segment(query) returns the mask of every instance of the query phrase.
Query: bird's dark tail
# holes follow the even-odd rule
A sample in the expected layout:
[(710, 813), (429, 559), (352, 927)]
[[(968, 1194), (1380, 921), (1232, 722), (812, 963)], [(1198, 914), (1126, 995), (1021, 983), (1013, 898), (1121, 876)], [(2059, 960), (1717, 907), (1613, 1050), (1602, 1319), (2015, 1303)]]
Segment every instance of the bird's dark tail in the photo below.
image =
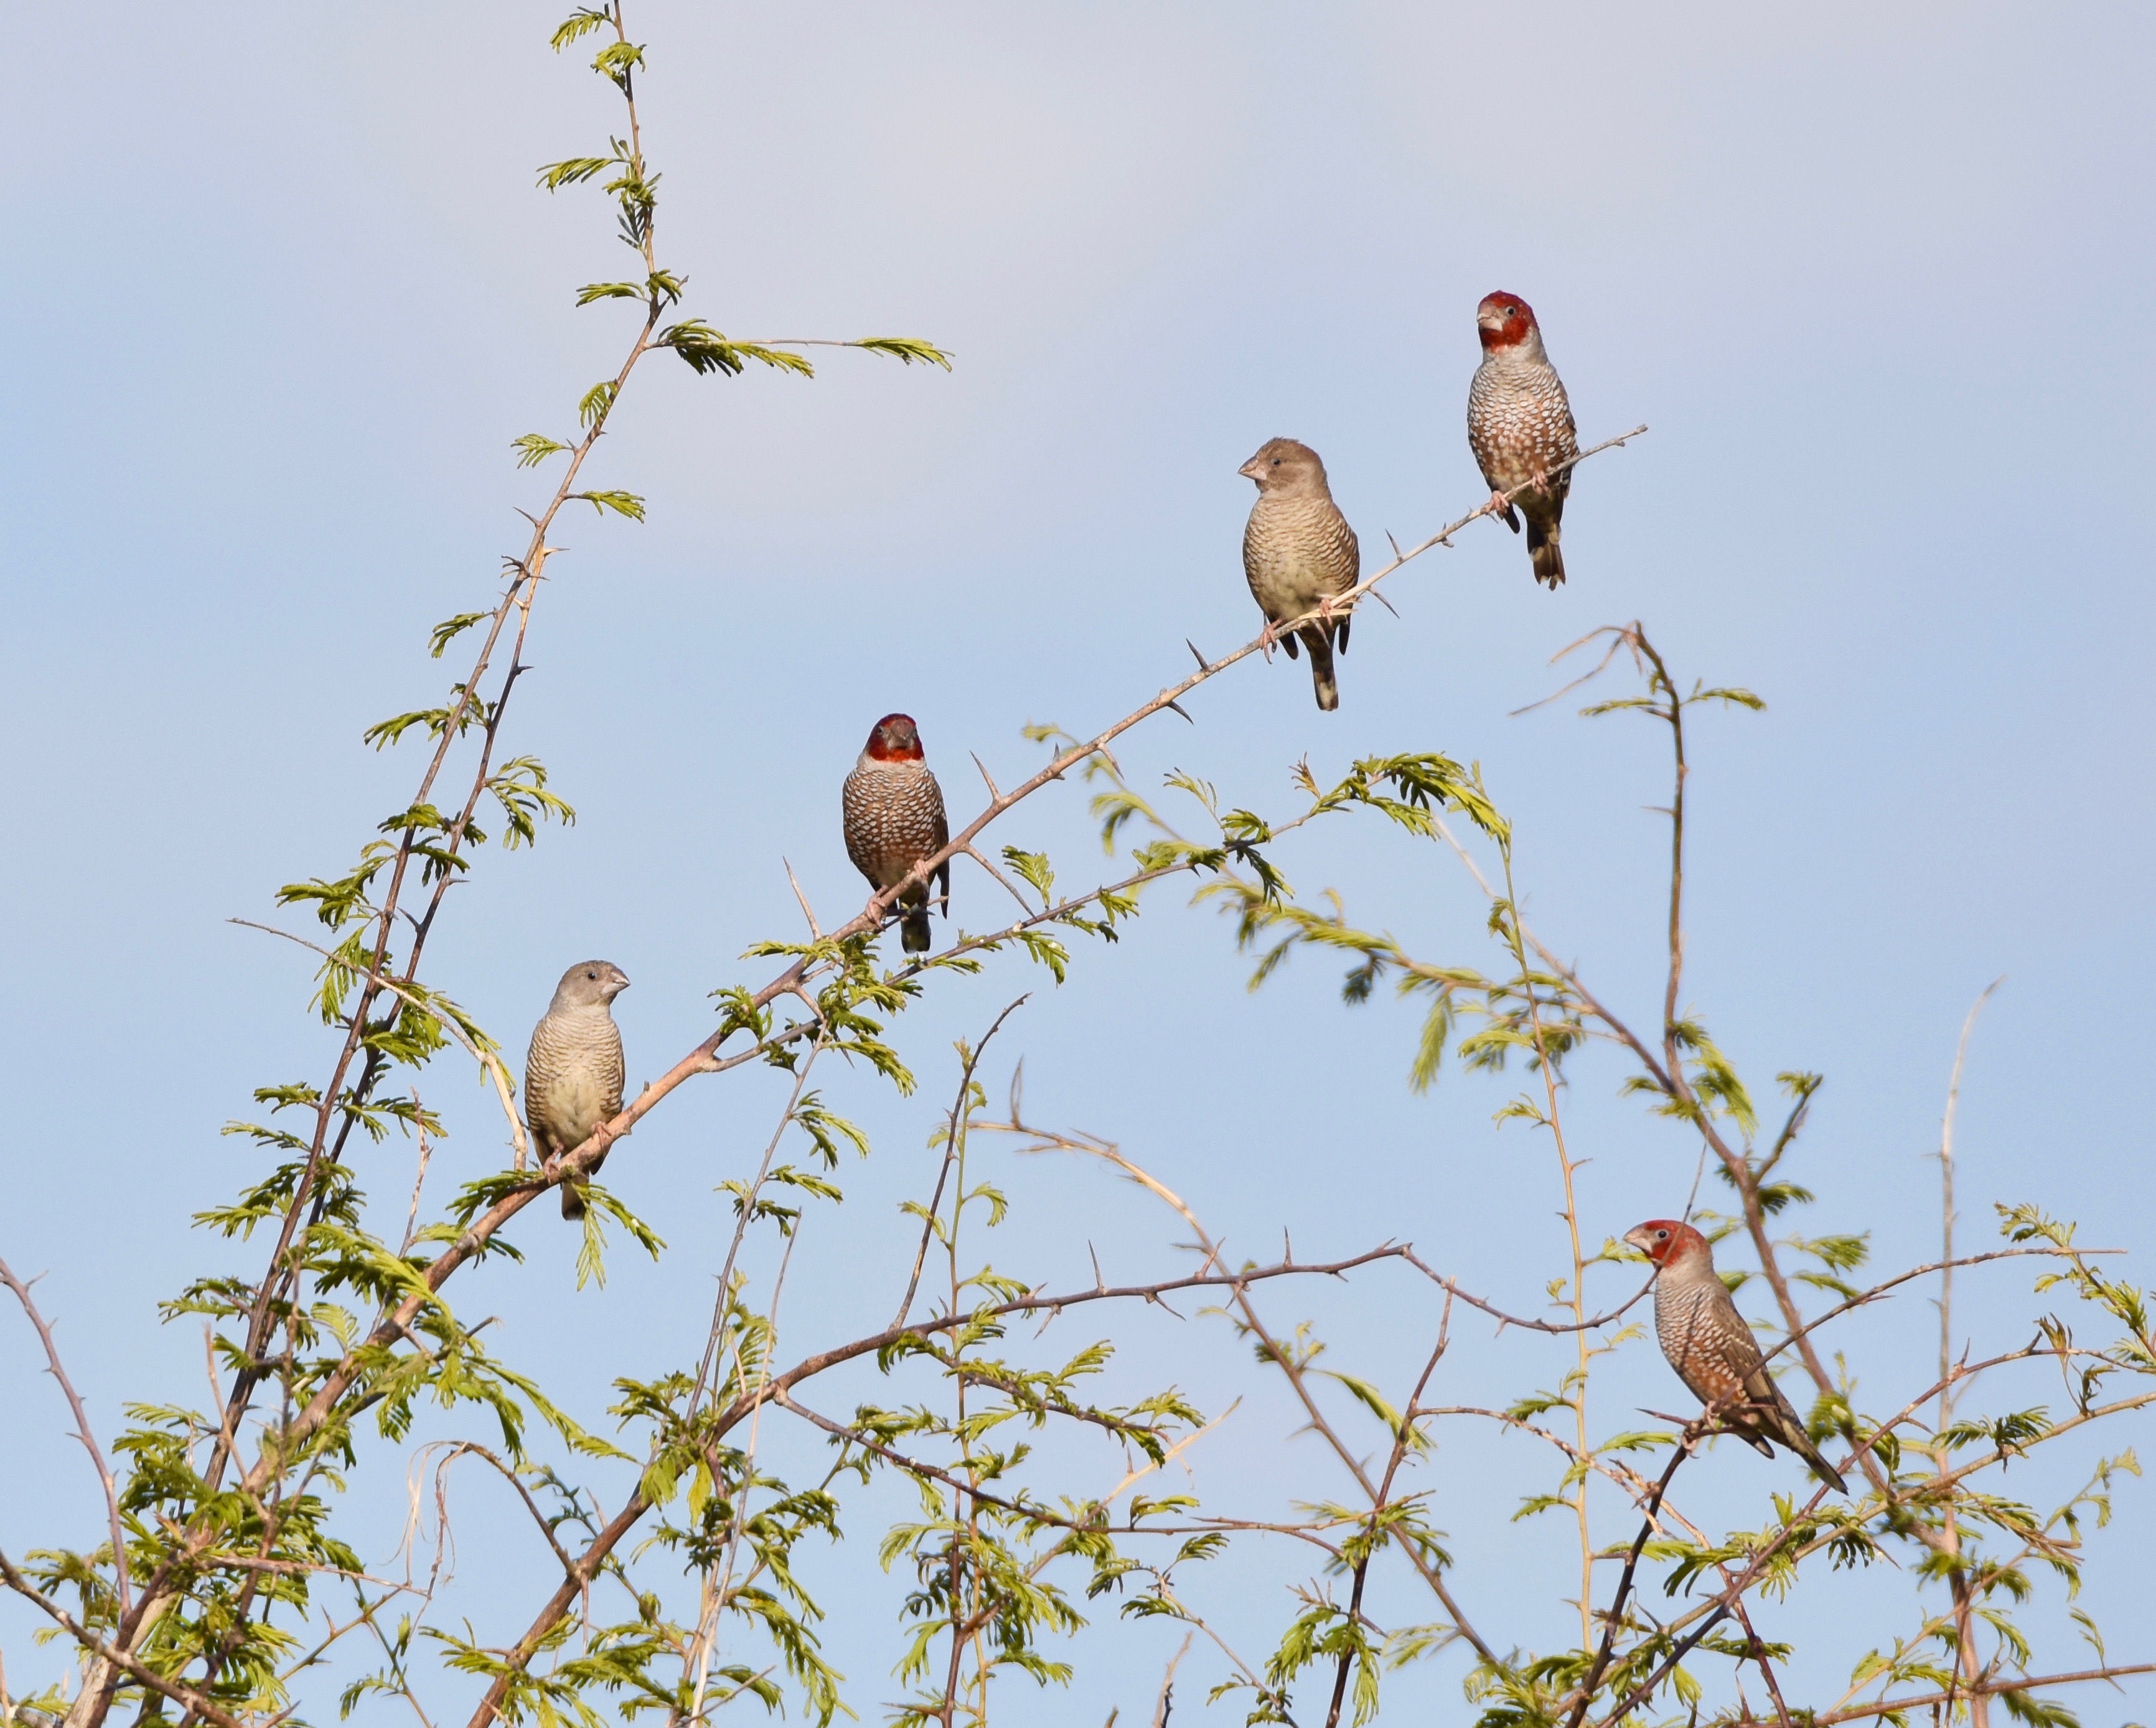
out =
[(1333, 711), (1339, 705), (1332, 649), (1328, 632), (1314, 627), (1300, 633), (1305, 646), (1309, 649), (1317, 704), (1322, 711)]
[(1795, 1436), (1784, 1437), (1791, 1447), (1803, 1456), (1815, 1475), (1838, 1491), (1845, 1495), (1848, 1488), (1843, 1477), (1799, 1429)]
[(919, 905), (907, 907), (904, 911), (901, 926), (902, 951), (908, 953), (922, 953), (930, 951), (932, 943), (929, 909), (925, 897)]
[(1556, 524), (1550, 525), (1546, 528), (1532, 515), (1528, 517), (1527, 539), (1535, 579), (1553, 589), (1565, 582), (1566, 576)]
[(1773, 1409), (1763, 1412), (1763, 1424), (1772, 1438), (1804, 1458), (1815, 1475), (1840, 1492), (1847, 1493), (1845, 1480), (1811, 1441), (1802, 1421), (1784, 1395), (1774, 1388)]

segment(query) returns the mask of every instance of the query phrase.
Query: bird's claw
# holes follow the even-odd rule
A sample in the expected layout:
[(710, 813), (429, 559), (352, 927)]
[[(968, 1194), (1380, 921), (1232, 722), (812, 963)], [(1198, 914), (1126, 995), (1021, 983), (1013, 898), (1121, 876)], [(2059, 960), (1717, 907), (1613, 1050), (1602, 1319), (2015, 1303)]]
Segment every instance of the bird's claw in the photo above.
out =
[(1273, 620), (1268, 616), (1265, 619), (1259, 640), (1260, 652), (1268, 662), (1271, 659), (1274, 647), (1278, 639)]

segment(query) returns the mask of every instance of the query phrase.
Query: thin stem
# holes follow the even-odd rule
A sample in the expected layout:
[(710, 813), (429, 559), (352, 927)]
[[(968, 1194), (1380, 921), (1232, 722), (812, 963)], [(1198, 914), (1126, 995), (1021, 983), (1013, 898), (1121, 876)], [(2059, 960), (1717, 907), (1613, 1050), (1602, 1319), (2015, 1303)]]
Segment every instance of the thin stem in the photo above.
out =
[(962, 1118), (970, 1118), (970, 1100), (974, 1074), (983, 1054), (1010, 1014), (1029, 998), (1023, 995), (1009, 1005), (998, 1017), (978, 1045), (963, 1050), (963, 1060), (957, 1094), (947, 1119), (946, 1144), (936, 1186), (925, 1213), (921, 1235), (905, 1294), (892, 1323), (893, 1329), (903, 1327), (915, 1297), (940, 1211), (945, 1188), (963, 1141)]
[[(711, 1666), (716, 1656), (720, 1618), (730, 1601), (732, 1572), (740, 1542), (747, 1525), (749, 1495), (754, 1484), (762, 1410), (761, 1403), (742, 1453), (735, 1510), (710, 1608), (708, 1630), (701, 1623), (697, 1631), (701, 1646), (690, 1721), (703, 1721)], [(778, 1340), (778, 1316), (791, 1257), (805, 1218), (797, 1218), (784, 1234), (784, 1245), (774, 1278), (767, 1318), (768, 1336), (759, 1358), (758, 1387), (767, 1384), (769, 1364)]]
[[(955, 1433), (967, 1479), (966, 1487), (953, 1496), (953, 1524), (948, 1558), (951, 1644), (946, 1682), (940, 1712), (945, 1728), (954, 1728), (961, 1665), (967, 1639), (966, 1592), (968, 1581), (964, 1560), (977, 1544), (979, 1479), (973, 1465), (966, 1423), (967, 1377), (963, 1371), (964, 1340), (955, 1336), (952, 1356), (956, 1405)], [(946, 1243), (948, 1279), (948, 1315), (954, 1317), (960, 1313), (962, 1288), (957, 1255), (961, 1226), (967, 1202), (965, 1179), (966, 1123), (971, 1114), (970, 1071), (952, 1114), (944, 1169), (956, 1177)], [(962, 1544), (958, 1531), (962, 1520), (970, 1541)], [(911, 1306), (911, 1290), (905, 1305)]]
[(1567, 1728), (1579, 1728), (1612, 1658), (1615, 1639), (1623, 1619), (1624, 1609), (1645, 1545), (1656, 1526), (1656, 1516), (1674, 1475), (1690, 1454), (1689, 1444), (1680, 1443), (1645, 1502), (1642, 1525), (1630, 1550), (1604, 1620), (1604, 1635), (1591, 1666), (1579, 1689), (1577, 1702), (1568, 1720)]
[[(1394, 1481), (1410, 1448), (1419, 1441), (1419, 1418), (1422, 1397), (1448, 1346), (1452, 1299), (1448, 1293), (1435, 1344), (1414, 1387), (1395, 1432), (1394, 1442), (1378, 1488), (1378, 1502), (1364, 1530), (1364, 1546), (1354, 1566), (1348, 1617), (1351, 1623), (1358, 1623), (1369, 1566), (1378, 1550), (1377, 1516), (1383, 1505), (1389, 1503)], [(1326, 1728), (1337, 1728), (1356, 1654), (1351, 1645), (1339, 1657)]]
[(131, 1604), (129, 1560), (117, 1500), (116, 1480), (94, 1434), (85, 1407), (64, 1368), (50, 1325), (40, 1312), (31, 1294), (30, 1284), (17, 1277), (3, 1259), (0, 1259), (0, 1283), (13, 1294), (38, 1335), (46, 1356), (48, 1371), (61, 1390), (76, 1423), (75, 1436), (86, 1452), (99, 1480), (106, 1510), (109, 1536), (113, 1549), (116, 1597), (122, 1614)]
[[(1969, 1011), (1958, 1038), (1942, 1123), (1939, 1158), (1942, 1177), (1942, 1251), (1939, 1362), (1941, 1379), (1946, 1379), (1953, 1361), (1952, 1315), (1954, 1227), (1957, 1221), (1954, 1190), (1954, 1133), (1959, 1091), (1969, 1039), (1984, 1007), (2005, 981), (2003, 975), (1986, 987)], [(1937, 1427), (1943, 1430), (1950, 1423), (1952, 1413), (1951, 1393), (1942, 1390)]]
[[(1943, 1245), (1939, 1308), (1941, 1386), (1935, 1431), (1942, 1436), (1950, 1425), (1958, 1385), (1952, 1375), (1953, 1243), (1955, 1218), (1953, 1136), (1959, 1091), (1969, 1039), (1983, 1008), (2004, 977), (1987, 986), (1968, 1012), (1958, 1041), (1943, 1118), (1938, 1158), (1941, 1168)], [(1989, 1728), (1989, 1697), (1974, 1689), (1983, 1677), (1976, 1632), (1976, 1595), (1964, 1556), (1964, 1545), (1956, 1502), (1951, 1495), (1945, 1499), (1936, 1548), (1950, 1564), (1948, 1577), (1955, 1630), (1953, 1680), (1948, 1693), (1960, 1690), (1967, 1698), (1971, 1728)], [(1931, 1449), (1935, 1475), (1944, 1478), (1951, 1472), (1951, 1460), (1943, 1442)]]
[[(1574, 1166), (1567, 1149), (1558, 1093), (1558, 1077), (1539, 1013), (1540, 1002), (1520, 931), (1510, 838), (1499, 842), (1508, 914), (1504, 925), (1516, 964), (1545, 1095), (1543, 1120), (1550, 1131), (1560, 1170), (1564, 1202), (1563, 1211), (1571, 1259), (1570, 1305), (1573, 1312), (1575, 1363), (1571, 1400), (1580, 1457), (1592, 1459), (1587, 1411), (1591, 1359), (1588, 1340), (1584, 1288), (1585, 1262), (1578, 1222)], [(1593, 1638), (1593, 1571), (1596, 1555), (1588, 1501), (1589, 1477), (1583, 1473), (1572, 1499), (1578, 1534), (1580, 1648), (1585, 1649)]]

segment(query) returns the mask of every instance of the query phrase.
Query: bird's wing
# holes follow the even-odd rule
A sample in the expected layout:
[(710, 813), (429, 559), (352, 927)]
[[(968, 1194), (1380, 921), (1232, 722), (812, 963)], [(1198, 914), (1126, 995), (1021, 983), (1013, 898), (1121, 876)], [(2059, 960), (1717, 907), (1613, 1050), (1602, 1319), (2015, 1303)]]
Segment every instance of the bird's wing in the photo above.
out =
[[(934, 829), (935, 849), (939, 851), (949, 843), (948, 823), (940, 787), (932, 773), (930, 782), (935, 806)], [(935, 874), (943, 903), (945, 915), (947, 919), (951, 873), (951, 861), (947, 857), (938, 867)]]
[(1357, 585), (1360, 579), (1361, 561), (1358, 540), (1353, 528), (1336, 507), (1334, 512), (1337, 527), (1336, 543), (1339, 562), (1334, 577), (1336, 591), (1343, 592)]
[(610, 1035), (601, 1059), (602, 1077), (606, 1093), (602, 1109), (603, 1118), (609, 1120), (620, 1112), (625, 1082), (625, 1063), (623, 1046), (619, 1029), (609, 1019), (608, 1029)]

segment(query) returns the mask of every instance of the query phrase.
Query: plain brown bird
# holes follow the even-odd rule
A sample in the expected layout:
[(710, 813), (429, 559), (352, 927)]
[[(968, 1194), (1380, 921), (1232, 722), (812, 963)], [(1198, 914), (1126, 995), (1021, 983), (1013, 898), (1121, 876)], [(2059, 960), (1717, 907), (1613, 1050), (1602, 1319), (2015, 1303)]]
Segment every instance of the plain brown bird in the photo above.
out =
[[(547, 1012), (534, 1030), (527, 1055), (524, 1092), (526, 1123), (542, 1166), (574, 1150), (620, 1111), (624, 1083), (623, 1043), (610, 1012), (613, 1000), (630, 982), (619, 968), (607, 961), (579, 961), (563, 974)], [(561, 1185), (562, 1217), (579, 1219), (586, 1211), (582, 1177)], [(586, 1175), (594, 1174), (605, 1160), (603, 1152)]]
[[(1359, 547), (1355, 534), (1333, 502), (1323, 464), (1315, 450), (1291, 438), (1273, 438), (1238, 470), (1255, 481), (1260, 492), (1246, 524), (1242, 550), (1246, 580), (1265, 618), (1262, 638), (1267, 647), (1278, 639), (1291, 660), (1297, 657), (1297, 638), (1309, 650), (1317, 702), (1322, 711), (1339, 706), (1332, 653), (1347, 648), (1351, 619), (1346, 611), (1332, 613), (1333, 599), (1357, 586), (1360, 574)], [(1321, 616), (1283, 635), (1277, 627), (1315, 612)]]
[[(844, 834), (850, 858), (878, 893), (901, 881), (920, 862), (948, 844), (947, 823), (940, 787), (927, 762), (916, 723), (907, 715), (893, 713), (878, 720), (841, 790)], [(922, 881), (907, 890), (899, 900), (902, 951), (926, 953), (931, 947), (928, 885)], [(951, 870), (947, 859), (935, 873), (947, 919)]]

